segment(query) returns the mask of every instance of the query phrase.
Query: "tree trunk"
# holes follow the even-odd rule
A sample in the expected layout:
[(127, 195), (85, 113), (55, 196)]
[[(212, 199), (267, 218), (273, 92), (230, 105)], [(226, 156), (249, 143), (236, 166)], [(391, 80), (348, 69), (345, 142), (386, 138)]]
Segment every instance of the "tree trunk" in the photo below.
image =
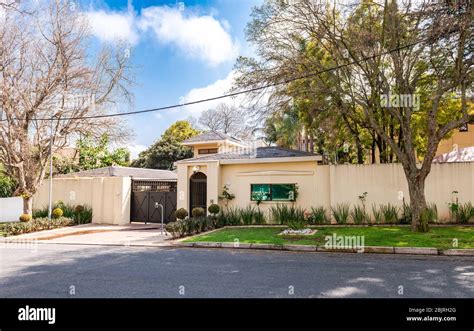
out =
[(23, 213), (26, 214), (32, 215), (32, 204), (33, 198), (30, 196), (24, 196), (23, 199)]
[(423, 224), (421, 217), (423, 212), (427, 207), (424, 190), (425, 186), (425, 177), (420, 177), (417, 173), (413, 174), (414, 171), (408, 171), (411, 173), (406, 173), (409, 191), (410, 201), (410, 206), (412, 215), (411, 228), (412, 231), (428, 232), (428, 224)]
[(372, 137), (371, 154), (371, 163), (374, 164), (376, 163), (376, 143), (375, 136)]

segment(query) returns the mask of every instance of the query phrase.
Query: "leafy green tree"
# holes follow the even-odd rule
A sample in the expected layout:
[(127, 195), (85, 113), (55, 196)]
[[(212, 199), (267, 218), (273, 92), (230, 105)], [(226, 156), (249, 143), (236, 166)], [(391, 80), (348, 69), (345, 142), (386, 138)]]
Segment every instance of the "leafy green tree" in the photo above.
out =
[(138, 158), (132, 162), (132, 166), (135, 167), (157, 169), (173, 170), (173, 163), (180, 160), (192, 157), (193, 153), (191, 149), (183, 145), (173, 137), (166, 137), (157, 141), (146, 150), (140, 153)]
[(200, 131), (194, 128), (189, 121), (183, 120), (174, 123), (164, 132), (160, 139), (144, 151), (140, 153), (138, 158), (132, 162), (132, 167), (173, 170), (174, 166), (174, 162), (184, 159), (192, 157), (193, 153), (190, 148), (182, 145), (182, 141), (187, 139), (200, 133)]
[(177, 142), (181, 142), (187, 139), (200, 133), (200, 131), (194, 128), (189, 121), (185, 120), (179, 120), (174, 123), (168, 128), (165, 131), (161, 137), (161, 139), (166, 139), (170, 138), (176, 140)]
[(7, 176), (0, 173), (0, 198), (11, 197), (13, 196), (15, 189), (17, 184), (15, 182), (12, 178)]
[[(470, 118), (469, 100), (472, 89), (474, 65), (469, 41), (473, 39), (472, 12), (472, 1), (458, 3), (425, 1), (417, 2), (363, 0), (351, 6), (342, 6), (337, 3), (302, 0), (292, 2), (267, 0), (262, 5), (254, 8), (247, 30), (248, 41), (256, 46), (256, 59), (239, 58), (236, 66), (237, 76), (234, 89), (248, 89), (269, 85), (273, 88), (254, 93), (251, 98), (258, 101), (266, 91), (271, 93), (267, 107), (254, 107), (261, 116), (288, 110), (288, 105), (295, 105), (299, 111), (298, 118), (306, 134), (319, 125), (316, 114), (326, 113), (330, 119), (335, 111), (337, 127), (344, 126), (351, 134), (358, 151), (358, 163), (364, 160), (362, 150), (366, 140), (372, 138), (372, 152), (378, 149), (381, 162), (401, 162), (408, 185), (412, 215), (411, 230), (427, 231), (427, 226), (421, 216), (426, 209), (425, 185), (439, 142), (453, 130), (467, 123)], [(339, 152), (338, 139), (331, 139), (337, 156)], [(392, 95), (405, 102), (391, 103)], [(289, 84), (285, 82), (297, 77), (304, 77)]]
[(110, 149), (108, 136), (105, 133), (97, 142), (88, 136), (77, 141), (77, 147), (79, 156), (78, 160), (74, 159), (69, 159), (61, 157), (55, 156), (53, 160), (54, 166), (58, 173), (68, 173), (77, 171), (94, 169), (99, 168), (116, 165), (121, 166), (128, 166), (130, 163), (130, 153), (128, 149), (124, 148)]

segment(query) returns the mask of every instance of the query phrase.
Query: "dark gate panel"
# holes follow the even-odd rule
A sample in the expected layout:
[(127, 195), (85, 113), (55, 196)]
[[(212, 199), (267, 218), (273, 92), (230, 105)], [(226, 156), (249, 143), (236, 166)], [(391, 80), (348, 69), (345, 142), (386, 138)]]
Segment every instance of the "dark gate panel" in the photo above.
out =
[(148, 218), (148, 222), (155, 223), (161, 223), (162, 207), (159, 206), (161, 205), (163, 206), (163, 210), (165, 210), (166, 206), (165, 201), (165, 196), (166, 192), (148, 192), (149, 196)]
[(147, 222), (148, 218), (148, 203), (149, 201), (148, 196), (148, 192), (132, 192), (131, 207), (131, 221), (136, 222)]
[(165, 194), (165, 207), (166, 205), (165, 212), (165, 220), (169, 220), (169, 222), (172, 222), (176, 220), (175, 212), (177, 208), (177, 193), (175, 192), (169, 192)]
[(197, 207), (200, 207), (206, 210), (207, 204), (207, 176), (200, 172), (198, 172), (191, 176), (190, 181), (190, 211)]
[(138, 180), (132, 182), (131, 215), (131, 222), (161, 223), (162, 211), (164, 214), (164, 223), (175, 221), (175, 216), (177, 197), (176, 186), (176, 182), (166, 182), (152, 181)]

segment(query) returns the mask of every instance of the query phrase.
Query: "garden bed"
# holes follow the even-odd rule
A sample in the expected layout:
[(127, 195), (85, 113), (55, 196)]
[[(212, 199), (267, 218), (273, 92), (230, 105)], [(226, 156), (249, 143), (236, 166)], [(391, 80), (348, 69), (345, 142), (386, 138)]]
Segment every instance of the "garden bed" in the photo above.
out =
[[(457, 248), (461, 249), (474, 248), (474, 227), (452, 226), (432, 227), (428, 233), (423, 233), (413, 232), (407, 227), (394, 226), (362, 227), (318, 227), (318, 233), (308, 236), (280, 236), (281, 227), (228, 227), (208, 233), (204, 233), (184, 240), (183, 242), (227, 242), (234, 243), (237, 239), (239, 243), (284, 244), (311, 245), (324, 246), (326, 236), (333, 236), (334, 233), (338, 236), (364, 236), (364, 246), (414, 247), (434, 247), (440, 249), (448, 249)], [(457, 247), (453, 246), (453, 239), (457, 240)]]

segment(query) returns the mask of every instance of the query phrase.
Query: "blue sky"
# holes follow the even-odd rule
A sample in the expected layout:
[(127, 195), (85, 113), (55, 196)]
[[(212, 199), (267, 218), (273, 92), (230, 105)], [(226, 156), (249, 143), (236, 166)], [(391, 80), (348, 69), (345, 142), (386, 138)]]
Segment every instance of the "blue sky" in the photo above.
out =
[[(230, 87), (232, 79), (232, 69), (237, 55), (252, 55), (251, 47), (246, 43), (244, 29), (249, 20), (252, 7), (259, 4), (264, 0), (192, 0), (182, 1), (170, 0), (166, 1), (140, 0), (131, 1), (123, 0), (85, 0), (81, 5), (81, 10), (87, 13), (96, 43), (113, 44), (120, 40), (128, 43), (131, 63), (134, 67), (136, 85), (132, 89), (135, 98), (133, 105), (121, 108), (127, 110), (138, 110), (152, 108), (219, 95), (226, 92)], [(127, 125), (135, 130), (135, 137), (128, 146), (132, 153), (132, 157), (155, 141), (170, 124), (180, 119), (186, 119), (191, 116), (198, 117), (200, 112), (216, 105), (216, 102), (189, 107), (184, 107), (174, 110), (126, 117)]]

